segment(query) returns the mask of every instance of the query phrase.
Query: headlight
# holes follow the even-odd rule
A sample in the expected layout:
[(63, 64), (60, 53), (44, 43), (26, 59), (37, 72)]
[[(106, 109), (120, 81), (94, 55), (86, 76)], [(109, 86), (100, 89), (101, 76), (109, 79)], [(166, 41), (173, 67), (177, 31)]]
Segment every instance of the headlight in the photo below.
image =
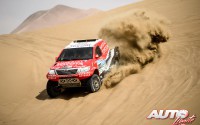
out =
[(77, 73), (88, 72), (90, 69), (90, 67), (86, 67), (82, 68), (78, 68)]
[(49, 74), (51, 75), (55, 75), (55, 70), (49, 70)]

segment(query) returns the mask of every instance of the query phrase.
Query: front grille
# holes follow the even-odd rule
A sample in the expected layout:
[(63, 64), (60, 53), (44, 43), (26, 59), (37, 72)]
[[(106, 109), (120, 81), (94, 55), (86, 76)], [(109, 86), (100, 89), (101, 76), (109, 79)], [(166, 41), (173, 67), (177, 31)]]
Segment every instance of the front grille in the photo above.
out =
[(76, 74), (77, 73), (77, 69), (60, 69), (56, 70), (57, 74), (60, 75), (65, 75)]

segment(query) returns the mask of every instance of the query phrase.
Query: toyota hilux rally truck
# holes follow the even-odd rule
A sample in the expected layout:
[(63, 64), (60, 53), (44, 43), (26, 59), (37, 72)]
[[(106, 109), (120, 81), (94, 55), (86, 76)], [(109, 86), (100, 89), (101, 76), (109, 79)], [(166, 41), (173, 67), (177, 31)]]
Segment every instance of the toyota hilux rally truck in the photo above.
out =
[(90, 92), (95, 92), (99, 90), (102, 83), (102, 79), (103, 79), (105, 74), (115, 65), (118, 64), (119, 58), (120, 56), (118, 47), (113, 48), (115, 49), (110, 49), (105, 41), (101, 39), (90, 39), (86, 40), (77, 40), (72, 42), (67, 46), (63, 49), (58, 57), (56, 57), (56, 61), (55, 63), (50, 69), (46, 76), (48, 80), (46, 88), (47, 90), (48, 95), (53, 98), (59, 96), (62, 90), (66, 88), (75, 87), (87, 87)]

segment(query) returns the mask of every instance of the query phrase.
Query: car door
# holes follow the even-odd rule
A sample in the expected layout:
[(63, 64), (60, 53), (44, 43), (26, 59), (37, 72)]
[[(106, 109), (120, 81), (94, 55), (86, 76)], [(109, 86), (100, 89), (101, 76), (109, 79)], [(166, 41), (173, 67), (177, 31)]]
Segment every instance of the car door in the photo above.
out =
[(95, 50), (95, 56), (98, 67), (99, 73), (101, 74), (105, 69), (106, 62), (102, 55), (102, 52), (99, 46), (97, 46)]

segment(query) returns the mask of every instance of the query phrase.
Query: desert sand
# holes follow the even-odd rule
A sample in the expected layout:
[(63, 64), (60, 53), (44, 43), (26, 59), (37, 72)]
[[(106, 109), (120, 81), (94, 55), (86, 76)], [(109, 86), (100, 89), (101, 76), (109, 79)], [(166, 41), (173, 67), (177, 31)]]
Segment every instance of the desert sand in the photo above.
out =
[[(200, 72), (200, 68), (199, 64), (200, 60), (200, 11), (200, 0), (147, 0), (121, 7), (68, 23), (37, 31), (17, 34), (5, 35), (0, 36), (0, 90), (0, 124), (11, 125), (65, 125), (156, 125), (169, 125), (173, 123), (175, 119), (157, 120), (147, 120), (146, 117), (155, 109), (185, 109), (189, 111), (190, 115), (196, 114), (197, 118), (192, 125), (200, 125), (200, 81), (199, 76)], [(160, 44), (160, 48), (162, 52), (161, 58), (147, 65), (138, 73), (130, 75), (124, 79), (114, 87), (107, 89), (104, 85), (99, 92), (90, 94), (86, 93), (81, 89), (75, 89), (66, 91), (59, 97), (55, 99), (50, 99), (47, 94), (45, 89), (47, 80), (45, 76), (48, 71), (50, 66), (54, 63), (55, 58), (58, 54), (71, 40), (78, 39), (94, 38), (98, 37), (98, 33), (102, 26), (112, 19), (111, 17), (119, 14), (123, 14), (134, 9), (144, 9), (156, 12), (167, 18), (171, 21), (170, 28), (171, 32), (171, 36), (168, 42)]]

